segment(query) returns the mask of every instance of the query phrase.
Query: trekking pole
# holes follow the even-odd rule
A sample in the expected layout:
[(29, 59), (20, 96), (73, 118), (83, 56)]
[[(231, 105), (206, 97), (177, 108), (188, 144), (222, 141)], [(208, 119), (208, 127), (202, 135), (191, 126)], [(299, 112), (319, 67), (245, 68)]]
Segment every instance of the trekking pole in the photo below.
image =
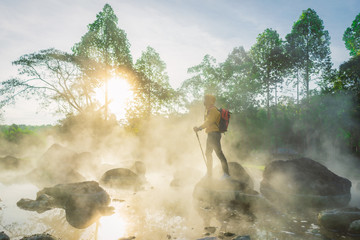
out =
[(199, 144), (202, 154), (205, 165), (207, 166), (207, 162), (205, 157), (203, 149), (201, 145), (200, 138), (199, 140), (198, 132), (195, 132), (198, 140)]

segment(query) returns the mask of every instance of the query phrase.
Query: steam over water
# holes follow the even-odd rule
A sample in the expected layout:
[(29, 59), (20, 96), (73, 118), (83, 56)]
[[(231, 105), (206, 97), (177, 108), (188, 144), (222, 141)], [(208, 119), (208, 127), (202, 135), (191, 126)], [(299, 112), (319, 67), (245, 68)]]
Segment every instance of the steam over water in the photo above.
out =
[[(151, 124), (146, 133), (141, 137), (131, 137), (116, 132), (111, 134), (96, 145), (92, 141), (91, 134), (77, 134), (61, 144), (76, 153), (89, 152), (95, 157), (93, 162), (76, 167), (80, 174), (87, 180), (99, 181), (101, 176), (108, 170), (115, 168), (130, 168), (135, 161), (142, 161), (146, 166), (146, 183), (141, 190), (136, 191), (105, 188), (112, 200), (110, 205), (115, 207), (114, 215), (100, 219), (99, 224), (95, 223), (83, 230), (73, 228), (65, 219), (65, 211), (61, 209), (53, 209), (40, 214), (39, 213), (22, 210), (15, 205), (22, 198), (36, 199), (36, 193), (45, 186), (38, 187), (29, 183), (21, 177), (31, 171), (44, 153), (52, 144), (48, 143), (45, 149), (31, 149), (30, 154), (24, 150), (23, 155), (31, 156), (31, 166), (20, 172), (13, 172), (7, 176), (4, 172), (0, 177), (0, 217), (0, 231), (4, 231), (12, 239), (16, 240), (28, 235), (46, 232), (58, 238), (69, 240), (89, 240), (95, 239), (98, 232), (97, 240), (106, 240), (135, 237), (142, 240), (173, 239), (192, 240), (202, 238), (207, 235), (216, 237), (224, 233), (233, 233), (237, 236), (250, 235), (251, 239), (267, 240), (324, 239), (321, 235), (317, 221), (318, 210), (306, 209), (299, 207), (298, 211), (287, 210), (280, 206), (275, 206), (270, 212), (260, 208), (254, 211), (254, 219), (236, 209), (230, 209), (224, 206), (221, 214), (215, 217), (211, 209), (201, 209), (209, 213), (209, 226), (214, 227), (214, 234), (204, 229), (205, 225), (195, 201), (192, 195), (196, 184), (205, 174), (206, 169), (196, 137), (189, 126), (202, 122), (202, 106), (193, 115), (189, 115), (186, 119), (173, 120), (164, 124)], [(259, 166), (263, 167), (267, 162), (260, 157), (253, 156), (246, 160), (238, 158), (239, 149), (231, 149), (232, 134), (242, 134), (234, 131), (225, 136), (222, 140), (225, 154), (229, 161), (235, 161), (243, 165), (254, 181), (255, 190), (259, 192), (259, 184), (262, 179), (262, 171)], [(349, 205), (360, 207), (360, 196), (359, 191), (356, 187), (359, 181), (355, 179), (352, 183), (352, 199)], [(176, 187), (169, 186), (176, 175), (180, 180), (180, 186)], [(201, 133), (200, 138), (204, 148), (205, 134)], [(214, 156), (214, 165), (220, 165), (219, 160)], [(223, 236), (225, 240), (234, 238)], [(58, 143), (57, 138), (53, 137), (53, 141)], [(45, 185), (49, 187), (54, 185)]]
[[(148, 172), (147, 177), (148, 182), (142, 191), (135, 192), (128, 190), (121, 190), (107, 189), (112, 199), (111, 205), (115, 207), (115, 214), (110, 217), (104, 217), (100, 221), (98, 227), (98, 239), (108, 240), (134, 236), (138, 239), (197, 239), (203, 237), (205, 232), (203, 222), (194, 206), (192, 197), (193, 185), (179, 188), (170, 187), (168, 183), (173, 179), (169, 169), (167, 171), (157, 172)], [(66, 222), (64, 210), (60, 209), (51, 210), (41, 214), (22, 210), (16, 206), (16, 202), (21, 198), (35, 199), (38, 188), (30, 184), (14, 184), (8, 185), (0, 184), (1, 199), (0, 206), (0, 230), (5, 232), (13, 239), (19, 239), (23, 236), (46, 232), (62, 239), (95, 239), (96, 223), (84, 230), (79, 230), (72, 227)], [(234, 216), (230, 219), (212, 219), (210, 225), (216, 227), (216, 235), (221, 231), (234, 233), (240, 235), (250, 235), (252, 239), (325, 239), (320, 235), (317, 223), (317, 212), (307, 211), (293, 212), (284, 211), (274, 214), (258, 213), (256, 221), (250, 222), (242, 215)], [(353, 197), (350, 205), (359, 207), (359, 192), (353, 187), (352, 190)], [(249, 169), (255, 180), (255, 186), (258, 186), (259, 174)], [(358, 182), (353, 181), (353, 186)]]

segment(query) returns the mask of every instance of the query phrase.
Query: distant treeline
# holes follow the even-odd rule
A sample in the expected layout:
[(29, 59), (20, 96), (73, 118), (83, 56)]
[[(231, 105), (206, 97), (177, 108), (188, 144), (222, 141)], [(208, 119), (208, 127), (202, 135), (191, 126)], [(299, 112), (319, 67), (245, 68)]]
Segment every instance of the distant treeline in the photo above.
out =
[[(338, 69), (333, 68), (330, 47), (330, 34), (325, 28), (323, 22), (314, 9), (303, 10), (299, 18), (293, 25), (290, 31), (283, 40), (275, 29), (268, 28), (259, 34), (254, 45), (247, 51), (242, 46), (234, 47), (224, 62), (219, 62), (207, 53), (200, 63), (188, 69), (189, 76), (177, 90), (170, 87), (166, 64), (154, 48), (148, 46), (137, 60), (132, 58), (126, 32), (118, 27), (118, 19), (110, 5), (106, 4), (78, 43), (75, 43), (70, 53), (54, 49), (46, 49), (21, 56), (13, 64), (18, 67), (19, 76), (2, 82), (0, 88), (0, 107), (13, 103), (18, 96), (35, 97), (47, 104), (51, 102), (59, 108), (55, 110), (63, 113), (67, 116), (54, 128), (57, 134), (72, 136), (83, 130), (91, 133), (89, 138), (101, 142), (101, 138), (113, 132), (112, 128), (122, 128), (140, 137), (148, 129), (158, 127), (145, 125), (151, 118), (162, 117), (170, 121), (179, 117), (183, 117), (202, 101), (203, 95), (207, 93), (215, 95), (217, 99), (217, 106), (227, 108), (233, 113), (226, 139), (240, 154), (249, 155), (252, 151), (265, 150), (272, 152), (281, 147), (290, 148), (303, 153), (313, 150), (328, 155), (336, 150), (340, 153), (349, 153), (359, 156), (360, 152), (360, 42), (360, 13), (356, 16), (352, 24), (344, 30), (343, 41), (349, 52), (349, 59), (340, 65)], [(134, 97), (131, 103), (124, 107), (127, 111), (126, 121), (119, 124), (108, 109), (110, 101), (106, 89), (104, 104), (100, 104), (94, 92), (99, 86), (108, 86), (109, 79), (116, 76), (129, 83), (134, 93)], [(15, 142), (25, 136), (33, 134), (44, 127), (15, 126), (2, 126), (0, 138)], [(285, 93), (284, 88), (291, 90), (292, 96)], [(198, 109), (194, 114), (199, 115), (203, 113)]]
[(13, 125), (0, 125), (0, 138), (1, 138), (9, 142), (18, 143), (25, 136), (33, 135), (45, 129), (48, 129), (54, 127), (51, 125), (42, 125), (38, 126), (26, 125), (20, 124), (22, 125), (11, 124)]

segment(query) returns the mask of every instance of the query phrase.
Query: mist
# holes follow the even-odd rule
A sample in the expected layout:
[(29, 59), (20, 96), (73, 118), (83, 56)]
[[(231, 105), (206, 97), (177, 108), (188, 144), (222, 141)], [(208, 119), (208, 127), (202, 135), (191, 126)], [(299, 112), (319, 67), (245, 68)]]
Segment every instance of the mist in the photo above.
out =
[[(304, 213), (294, 212), (253, 193), (255, 198), (248, 210), (232, 204), (230, 200), (216, 202), (220, 207), (211, 208), (214, 213), (206, 224), (193, 195), (195, 187), (206, 174), (206, 166), (195, 134), (192, 128), (202, 123), (204, 108), (200, 102), (192, 106), (187, 114), (166, 116), (154, 116), (141, 123), (141, 134), (134, 133), (114, 122), (100, 123), (96, 117), (86, 116), (86, 121), (81, 117), (70, 125), (65, 124), (48, 128), (37, 135), (27, 136), (15, 144), (1, 139), (1, 152), (3, 157), (12, 156), (19, 160), (18, 166), (10, 160), (7, 165), (2, 161), (1, 189), (7, 193), (5, 197), (1, 197), (4, 210), (0, 224), (12, 237), (24, 235), (34, 222), (38, 221), (39, 225), (33, 233), (44, 231), (63, 239), (89, 239), (98, 230), (99, 240), (105, 233), (102, 227), (97, 228), (95, 223), (84, 230), (75, 229), (66, 222), (65, 214), (62, 210), (54, 209), (41, 214), (24, 212), (16, 208), (15, 202), (21, 198), (34, 198), (38, 190), (61, 183), (80, 181), (96, 181), (109, 195), (111, 199), (110, 205), (115, 207), (114, 219), (109, 222), (120, 222), (122, 227), (116, 238), (134, 236), (138, 239), (196, 239), (201, 237), (207, 224), (215, 227), (217, 232), (235, 232), (242, 235), (251, 234), (254, 239), (268, 239), (272, 236), (276, 236), (280, 239), (288, 239), (291, 229), (297, 234), (304, 234), (298, 228), (298, 223), (305, 224), (309, 231), (317, 231), (310, 219), (315, 222), (313, 214), (310, 218)], [(228, 132), (222, 136), (222, 146), (228, 161), (241, 164), (253, 182), (254, 191), (260, 192), (264, 169), (270, 163), (280, 159), (285, 160), (301, 157), (307, 157), (323, 164), (331, 171), (340, 176), (349, 178), (352, 182), (350, 206), (359, 207), (360, 194), (357, 188), (358, 181), (352, 179), (356, 174), (357, 159), (329, 133), (323, 131), (310, 129), (305, 133), (308, 137), (303, 151), (291, 156), (276, 154), (270, 149), (258, 148), (247, 149), (251, 143), (239, 119), (235, 116), (232, 121)], [(130, 183), (128, 188), (121, 188), (106, 186), (101, 181), (102, 176), (111, 169), (124, 168), (137, 173), (136, 162), (140, 162), (146, 167), (140, 186), (134, 186)], [(280, 175), (273, 178), (274, 187), (283, 188), (292, 183)], [(339, 108), (331, 104), (328, 115), (324, 116), (330, 122), (337, 122), (333, 113)], [(199, 132), (200, 142), (205, 149), (206, 137), (205, 132)], [(343, 106), (349, 104), (350, 98), (344, 96), (339, 104)], [(274, 227), (280, 229), (278, 234), (268, 234), (267, 230)], [(214, 153), (214, 168), (219, 169), (221, 164)], [(296, 121), (291, 127), (295, 133), (299, 125)], [(15, 218), (8, 217), (15, 212), (23, 212)], [(109, 233), (118, 227), (114, 226), (105, 232)], [(343, 118), (351, 122), (351, 115)], [(233, 211), (237, 212), (233, 217), (229, 217)], [(57, 222), (62, 222), (63, 227), (58, 226)], [(314, 138), (319, 143), (314, 145)], [(22, 226), (22, 221), (29, 221)], [(106, 217), (102, 217), (106, 225)]]

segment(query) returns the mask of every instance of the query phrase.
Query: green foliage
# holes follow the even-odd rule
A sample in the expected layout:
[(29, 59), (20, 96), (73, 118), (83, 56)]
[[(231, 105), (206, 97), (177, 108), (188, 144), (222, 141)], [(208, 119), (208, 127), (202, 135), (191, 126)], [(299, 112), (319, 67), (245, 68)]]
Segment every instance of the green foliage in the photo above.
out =
[(358, 14), (352, 23), (351, 27), (348, 27), (344, 33), (343, 38), (343, 40), (345, 43), (346, 48), (350, 51), (350, 55), (353, 56), (359, 55), (360, 53), (360, 14)]
[[(136, 93), (134, 104), (138, 106), (134, 109), (139, 113), (134, 115), (145, 116), (149, 116), (153, 114), (166, 113), (166, 110), (171, 108), (170, 104), (176, 93), (171, 87), (169, 83), (169, 79), (168, 75), (166, 71), (166, 66), (165, 62), (161, 59), (159, 54), (152, 47), (148, 46), (146, 50), (142, 52), (141, 57), (136, 61), (135, 68), (140, 76), (136, 90), (135, 95)], [(131, 114), (135, 114), (132, 111)]]
[(99, 80), (99, 85), (105, 85), (105, 92), (104, 115), (106, 120), (109, 114), (108, 109), (109, 102), (108, 95), (108, 83), (109, 79), (115, 76), (120, 76), (128, 79), (132, 84), (135, 80), (132, 78), (136, 77), (132, 65), (132, 57), (130, 53), (130, 44), (127, 38), (126, 32), (117, 26), (118, 22), (118, 19), (113, 10), (109, 4), (105, 4), (103, 10), (97, 14), (96, 19), (93, 23), (88, 25), (88, 32), (84, 35), (79, 43), (76, 43), (72, 49), (75, 55), (85, 57), (104, 65), (102, 75)]
[(223, 91), (220, 97), (220, 101), (224, 103), (232, 112), (240, 112), (246, 109), (252, 108), (258, 105), (257, 97), (260, 92), (261, 88), (261, 83), (257, 80), (258, 76), (253, 62), (249, 54), (245, 51), (243, 47), (237, 47), (230, 53), (224, 63), (219, 64), (222, 71), (223, 81)]
[(209, 55), (205, 55), (201, 63), (188, 69), (188, 73), (193, 75), (192, 77), (183, 82), (182, 87), (181, 85), (181, 90), (186, 93), (188, 98), (189, 96), (193, 101), (194, 99), (198, 100), (202, 98), (206, 92), (206, 94), (221, 95), (221, 71), (218, 66), (215, 58)]
[(25, 136), (34, 135), (36, 130), (35, 130), (23, 125), (19, 125), (13, 124), (10, 126), (0, 126), (1, 139), (2, 138), (6, 140), (6, 141), (14, 143), (19, 143)]
[[(22, 96), (26, 98), (35, 97), (41, 100), (46, 105), (52, 102), (57, 102), (59, 111), (67, 113), (76, 111), (80, 112), (93, 106), (91, 99), (92, 89), (97, 85), (96, 81), (88, 81), (97, 75), (98, 70), (101, 66), (90, 60), (85, 58), (79, 57), (54, 49), (46, 49), (38, 52), (24, 55), (12, 63), (18, 67), (20, 77), (11, 79), (1, 82), (0, 94), (1, 96), (1, 105), (14, 103), (18, 96)], [(85, 65), (88, 70), (83, 72)]]
[(229, 54), (225, 62), (217, 64), (216, 59), (208, 55), (204, 56), (203, 61), (199, 64), (188, 69), (188, 73), (192, 74), (193, 76), (182, 83), (181, 90), (186, 97), (187, 101), (202, 100), (205, 93), (212, 94), (216, 96), (220, 105), (229, 109), (233, 112), (239, 112), (243, 110), (257, 105), (257, 101), (256, 98), (260, 91), (260, 85), (258, 80), (257, 82), (257, 74), (254, 70), (254, 65), (248, 53), (244, 49), (243, 47), (237, 47)]
[(328, 31), (324, 30), (323, 22), (314, 10), (309, 8), (310, 9), (304, 10), (298, 21), (294, 23), (291, 33), (286, 36), (289, 54), (292, 58), (292, 62), (294, 75), (298, 73), (302, 76), (304, 85), (306, 92), (306, 96), (309, 97), (309, 84), (311, 80), (311, 76), (319, 74), (322, 71), (327, 71), (331, 68), (330, 49), (330, 37)]
[[(261, 83), (261, 85), (266, 93), (266, 104), (268, 111), (268, 118), (270, 118), (270, 114), (271, 88), (274, 87), (275, 89), (275, 94), (277, 94), (277, 84), (283, 82), (283, 76), (287, 66), (287, 57), (283, 43), (278, 33), (274, 30), (270, 29), (267, 29), (257, 37), (257, 41), (252, 47), (250, 52), (252, 60), (254, 63), (258, 77)], [(277, 101), (277, 96), (275, 96), (275, 101)]]
[(95, 60), (98, 62), (111, 66), (112, 68), (116, 68), (124, 66), (132, 66), (132, 58), (130, 52), (130, 44), (128, 41), (127, 36), (124, 30), (117, 27), (118, 19), (110, 5), (106, 4), (101, 12), (97, 13), (96, 19), (93, 23), (88, 25), (88, 31), (82, 38), (80, 42), (74, 45), (73, 51), (76, 55), (85, 56)]

